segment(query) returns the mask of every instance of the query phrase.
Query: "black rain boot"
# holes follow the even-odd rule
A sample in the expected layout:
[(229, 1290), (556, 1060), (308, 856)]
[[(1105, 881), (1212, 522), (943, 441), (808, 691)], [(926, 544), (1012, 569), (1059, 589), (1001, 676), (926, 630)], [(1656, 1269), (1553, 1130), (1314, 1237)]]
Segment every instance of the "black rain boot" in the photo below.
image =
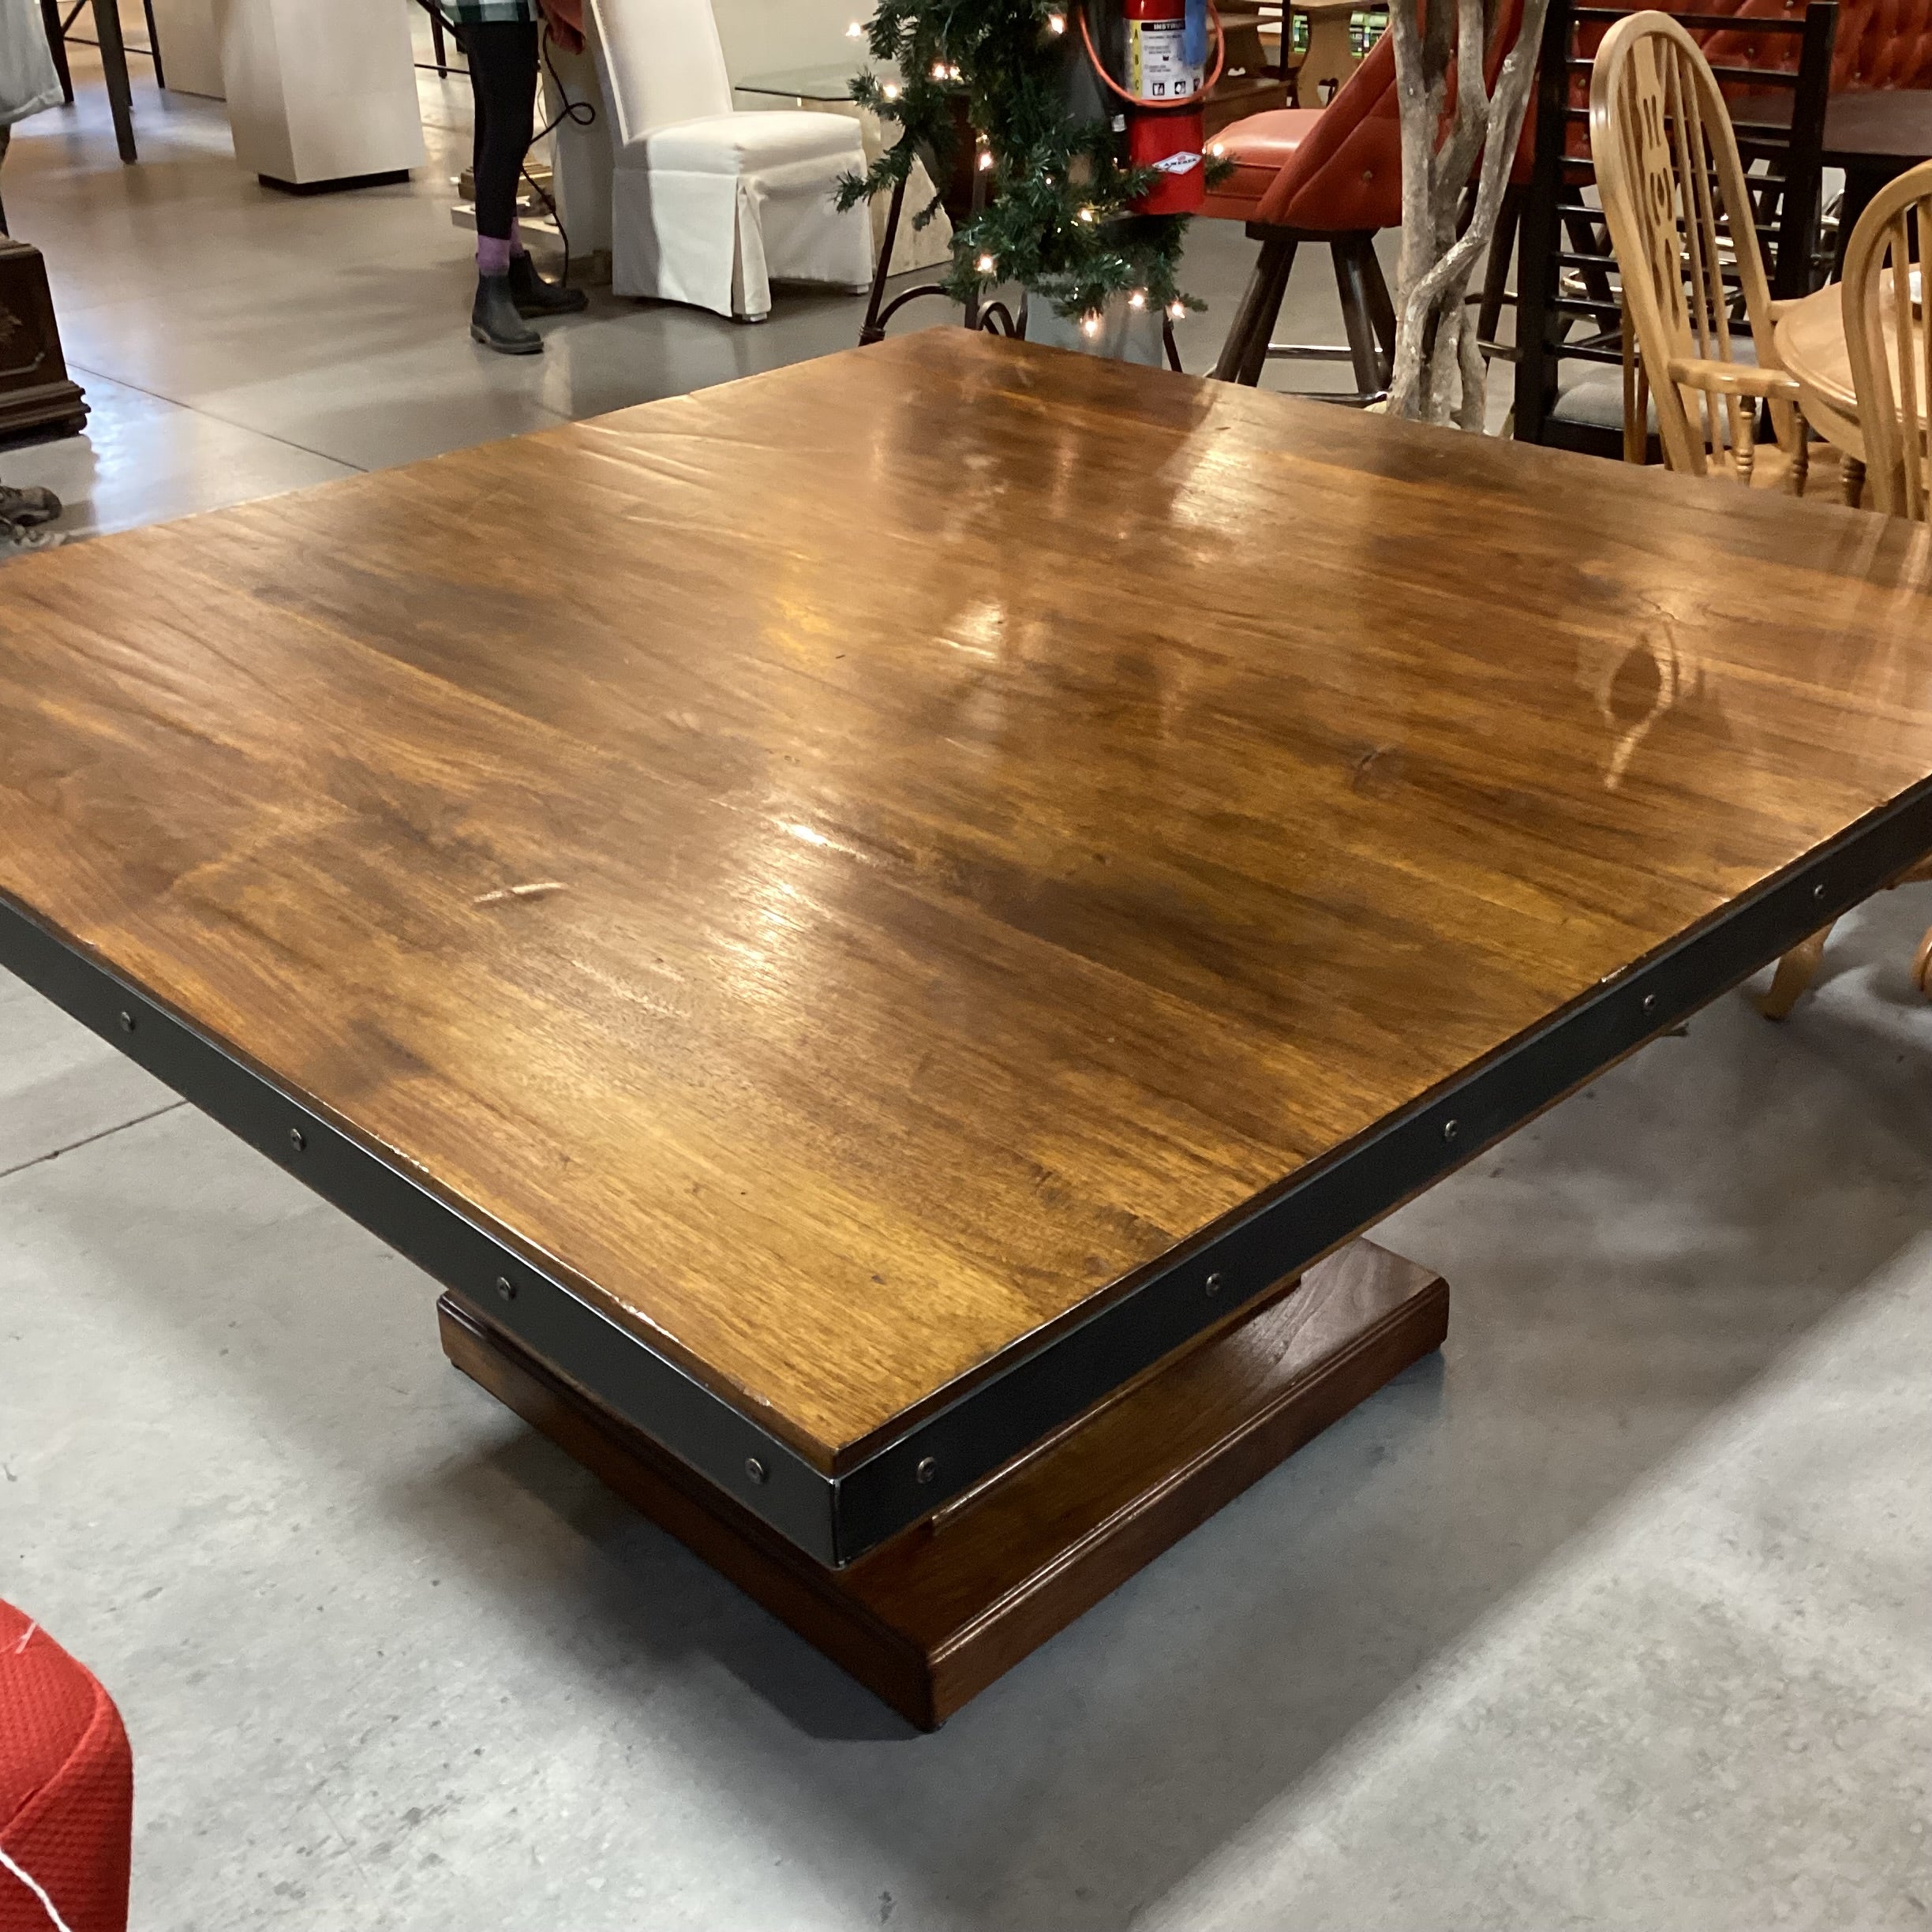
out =
[(62, 501), (51, 490), (38, 486), (13, 487), (0, 484), (0, 519), (13, 526), (30, 526), (51, 522), (62, 515)]
[(511, 276), (479, 275), (470, 324), (472, 339), (499, 352), (511, 354), (532, 354), (542, 352), (543, 339), (522, 320), (511, 292)]
[(546, 282), (537, 272), (528, 253), (511, 256), (507, 273), (510, 290), (518, 314), (526, 318), (578, 313), (588, 306), (588, 295), (582, 290)]

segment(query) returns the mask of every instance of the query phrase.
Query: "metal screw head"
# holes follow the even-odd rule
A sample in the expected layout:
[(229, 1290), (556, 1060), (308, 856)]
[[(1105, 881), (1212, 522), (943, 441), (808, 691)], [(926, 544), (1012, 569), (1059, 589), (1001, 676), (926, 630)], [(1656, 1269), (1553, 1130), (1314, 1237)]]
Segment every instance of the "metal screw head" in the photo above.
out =
[(745, 1466), (746, 1474), (754, 1484), (762, 1485), (768, 1481), (769, 1472), (766, 1465), (756, 1456), (747, 1458)]
[(1206, 1293), (1210, 1296), (1217, 1295), (1223, 1284), (1223, 1276), (1219, 1271), (1209, 1273), (1205, 1280), (1204, 1286)]
[(123, 1010), (118, 1016), (120, 1029), (125, 1033), (132, 1033), (136, 1030), (137, 1022), (134, 1015), (130, 1012)]
[(1812, 895), (1815, 901), (1822, 902), (1825, 897), (1826, 889), (1824, 882), (1821, 882), (1814, 886)]
[(517, 1289), (515, 1283), (506, 1276), (498, 1276), (494, 1284), (498, 1296), (506, 1302), (512, 1301), (516, 1298)]
[(920, 1485), (929, 1485), (935, 1477), (938, 1469), (935, 1457), (929, 1455), (921, 1458), (915, 1467), (915, 1478)]
[(1446, 1142), (1452, 1142), (1458, 1137), (1459, 1132), (1459, 1122), (1453, 1118), (1445, 1121), (1443, 1129), (1443, 1137)]
[(307, 1144), (305, 1134), (301, 1129), (298, 1127), (289, 1129), (289, 1140), (293, 1149), (298, 1152), (305, 1149)]
[(1642, 1010), (1647, 1013), (1654, 1011), (1657, 1002), (1657, 996), (1653, 993), (1645, 994), (1642, 1002)]

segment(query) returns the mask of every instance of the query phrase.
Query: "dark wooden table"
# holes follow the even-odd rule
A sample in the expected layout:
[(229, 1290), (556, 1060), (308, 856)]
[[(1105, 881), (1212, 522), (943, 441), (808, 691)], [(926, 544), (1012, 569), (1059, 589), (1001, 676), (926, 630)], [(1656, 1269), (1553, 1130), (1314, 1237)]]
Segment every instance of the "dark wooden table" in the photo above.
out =
[(1754, 970), (1932, 848), (1932, 559), (1905, 525), (983, 339), (949, 328), (591, 421), (17, 562), (0, 572), (0, 960), (440, 1278), (451, 1355), (921, 1724), (935, 1721), (1443, 1334), (1441, 1282), (1352, 1238), (1395, 1205)]
[(1915, 89), (1835, 94), (1828, 107), (1824, 133), (1824, 163), (1845, 170), (1846, 182), (1840, 214), (1836, 275), (1842, 276), (1845, 249), (1858, 219), (1878, 192), (1900, 174), (1932, 156), (1932, 90)]

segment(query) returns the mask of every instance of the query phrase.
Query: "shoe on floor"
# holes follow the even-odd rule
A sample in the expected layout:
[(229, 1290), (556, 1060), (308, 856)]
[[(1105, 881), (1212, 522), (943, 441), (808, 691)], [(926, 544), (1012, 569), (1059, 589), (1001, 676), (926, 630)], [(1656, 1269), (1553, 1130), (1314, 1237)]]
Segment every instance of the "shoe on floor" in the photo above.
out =
[(0, 519), (14, 526), (28, 526), (52, 522), (62, 514), (62, 500), (51, 491), (39, 486), (12, 487), (0, 484)]
[(543, 339), (522, 320), (511, 292), (510, 275), (479, 275), (470, 324), (472, 339), (502, 354), (533, 354), (542, 352)]
[(65, 533), (32, 526), (26, 522), (0, 518), (0, 563), (24, 552), (49, 549), (61, 546), (66, 541)]
[(539, 275), (529, 255), (512, 256), (509, 264), (508, 279), (511, 296), (519, 314), (526, 317), (555, 316), (581, 313), (589, 305), (586, 291), (550, 283)]

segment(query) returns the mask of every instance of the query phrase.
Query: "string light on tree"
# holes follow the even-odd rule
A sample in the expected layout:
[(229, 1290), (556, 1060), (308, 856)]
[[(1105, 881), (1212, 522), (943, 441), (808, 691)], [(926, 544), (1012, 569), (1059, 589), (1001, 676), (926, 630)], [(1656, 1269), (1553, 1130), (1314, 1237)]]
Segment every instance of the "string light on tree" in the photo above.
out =
[[(989, 190), (972, 215), (957, 223), (948, 290), (960, 301), (977, 301), (987, 276), (1023, 286), (1029, 298), (1096, 335), (1110, 303), (1171, 313), (1195, 306), (1177, 284), (1185, 217), (1136, 214), (1133, 204), (1159, 179), (1155, 170), (1129, 167), (1110, 114), (1070, 104), (1067, 37), (1073, 19), (1067, 0), (878, 0), (864, 36), (877, 71), (854, 83), (854, 99), (897, 127), (900, 135), (867, 170), (841, 182), (841, 207), (896, 189), (909, 178), (915, 155), (928, 157), (935, 181), (947, 178), (965, 114), (973, 129), (973, 165)], [(941, 205), (937, 194), (925, 207), (908, 209), (915, 227), (930, 222)], [(1208, 164), (1211, 183), (1227, 172), (1226, 159)]]

